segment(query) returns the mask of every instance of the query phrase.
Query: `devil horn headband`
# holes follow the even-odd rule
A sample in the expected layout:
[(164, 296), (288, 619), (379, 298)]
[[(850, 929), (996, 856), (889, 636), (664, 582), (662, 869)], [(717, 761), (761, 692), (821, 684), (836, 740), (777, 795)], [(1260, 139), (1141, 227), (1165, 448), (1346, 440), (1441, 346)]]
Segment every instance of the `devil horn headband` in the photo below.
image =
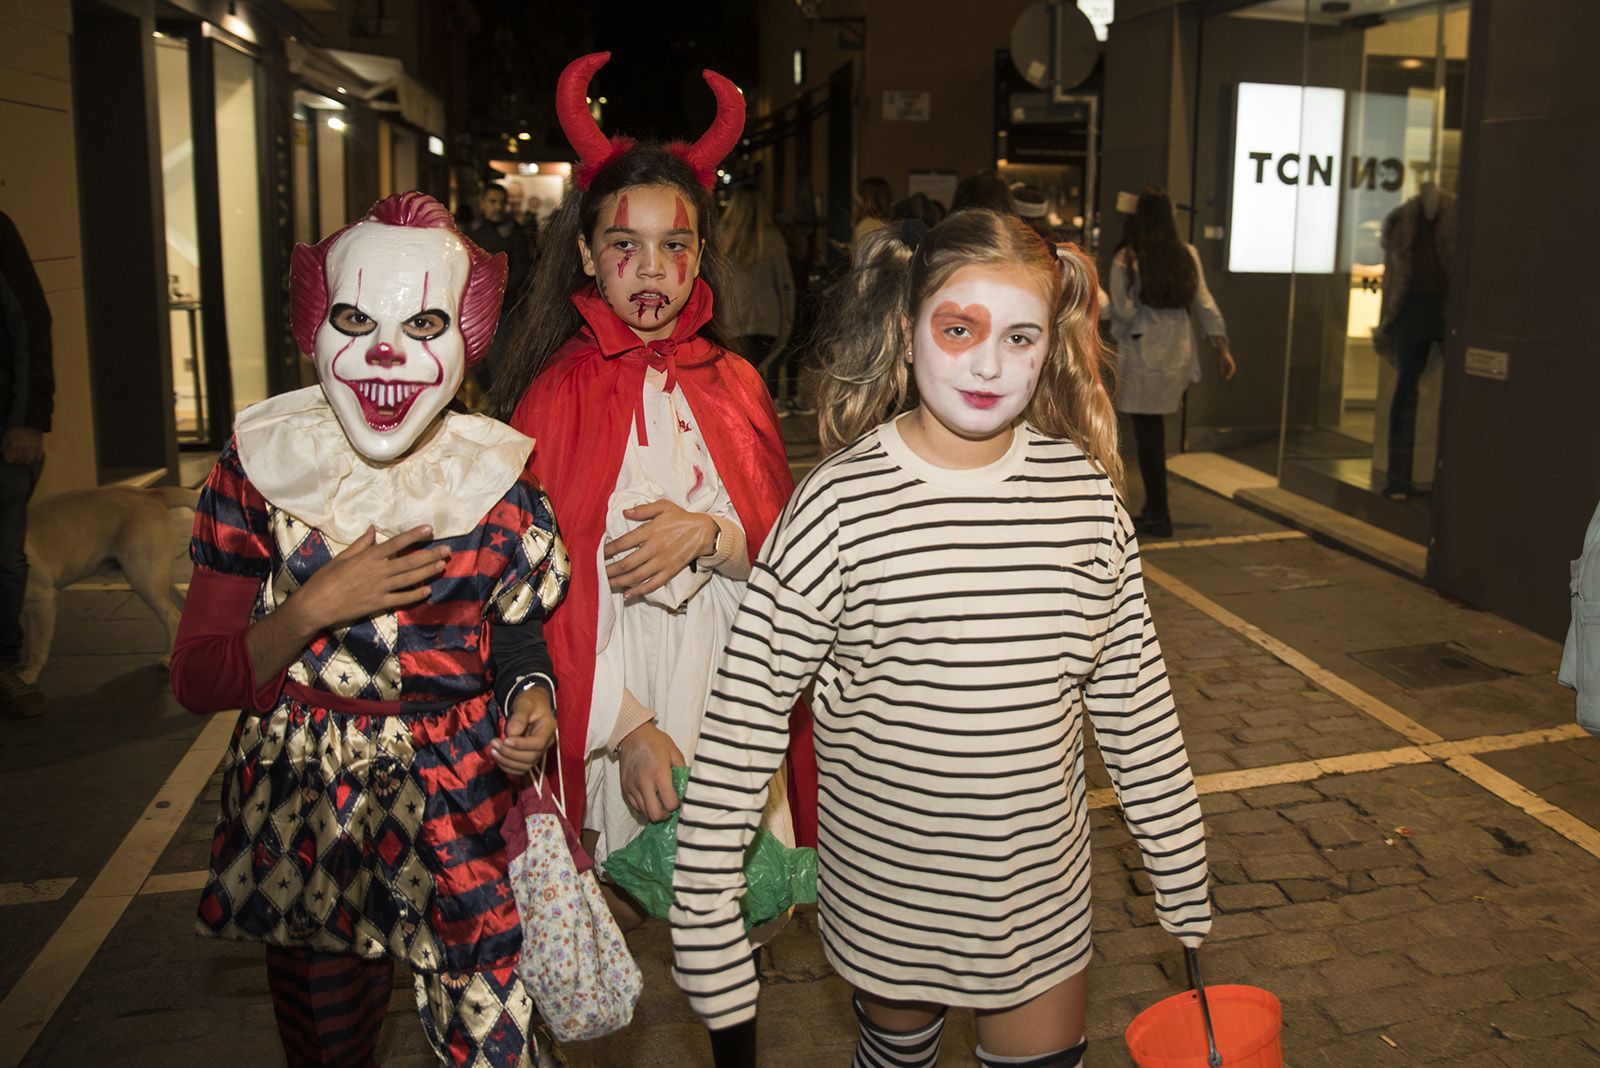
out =
[[(558, 81), (556, 100), (558, 118), (563, 131), (580, 158), (574, 177), (575, 184), (585, 190), (604, 167), (634, 145), (633, 139), (624, 138), (608, 139), (595, 122), (588, 106), (588, 88), (594, 74), (611, 59), (611, 52), (597, 52), (576, 59), (565, 68)], [(742, 91), (726, 77), (708, 69), (702, 75), (717, 99), (717, 115), (705, 133), (691, 145), (676, 141), (667, 148), (690, 165), (701, 184), (708, 189), (714, 185), (717, 165), (730, 153), (742, 135), (745, 118), (745, 105)]]

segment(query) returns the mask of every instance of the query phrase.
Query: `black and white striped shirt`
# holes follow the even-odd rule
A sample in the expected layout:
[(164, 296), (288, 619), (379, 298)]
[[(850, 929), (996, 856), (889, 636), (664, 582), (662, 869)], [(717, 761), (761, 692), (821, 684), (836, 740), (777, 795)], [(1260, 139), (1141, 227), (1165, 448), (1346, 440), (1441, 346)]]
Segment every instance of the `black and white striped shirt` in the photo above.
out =
[(1211, 926), (1203, 825), (1184, 745), (1147, 604), (1130, 523), (1106, 476), (1075, 446), (1021, 426), (1005, 456), (980, 470), (940, 469), (915, 456), (891, 422), (827, 460), (799, 487), (761, 553), (716, 679), (680, 817), (673, 930), (678, 981), (709, 1026), (722, 1029), (754, 1016), (757, 984), (737, 905), (744, 888), (741, 861), (787, 739), (787, 711), (812, 677), (819, 784), (819, 921), (826, 954), (846, 981), (881, 997), (987, 1009), (1018, 1005), (1086, 967), (1090, 954), (1090, 843), (1084, 767), (1083, 713), (1086, 709), (1133, 835), (1143, 851), (1165, 927), (1195, 945)]

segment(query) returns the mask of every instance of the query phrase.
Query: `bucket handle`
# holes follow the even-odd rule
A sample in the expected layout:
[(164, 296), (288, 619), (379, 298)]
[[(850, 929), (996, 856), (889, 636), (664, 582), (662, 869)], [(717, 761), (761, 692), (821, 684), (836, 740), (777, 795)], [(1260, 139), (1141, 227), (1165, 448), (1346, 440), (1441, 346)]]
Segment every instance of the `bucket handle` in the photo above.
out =
[(1185, 946), (1185, 953), (1189, 974), (1190, 984), (1196, 991), (1201, 1009), (1208, 1045), (1207, 1065), (1211, 1068), (1221, 1068), (1223, 1061), (1217, 1047), (1204, 983), (1199, 964), (1197, 948)]

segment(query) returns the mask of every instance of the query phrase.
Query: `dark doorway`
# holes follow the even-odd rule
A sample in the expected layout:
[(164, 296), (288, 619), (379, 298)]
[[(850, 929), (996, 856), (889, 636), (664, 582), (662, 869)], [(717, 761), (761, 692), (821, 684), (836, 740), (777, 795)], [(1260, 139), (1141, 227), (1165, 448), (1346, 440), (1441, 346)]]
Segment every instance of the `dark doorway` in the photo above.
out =
[(172, 377), (168, 360), (167, 279), (162, 205), (151, 151), (155, 130), (152, 100), (151, 28), (138, 17), (100, 4), (81, 0), (73, 5), (72, 58), (78, 156), (86, 314), (99, 480), (105, 483), (162, 469), (175, 476), (177, 455), (172, 412)]

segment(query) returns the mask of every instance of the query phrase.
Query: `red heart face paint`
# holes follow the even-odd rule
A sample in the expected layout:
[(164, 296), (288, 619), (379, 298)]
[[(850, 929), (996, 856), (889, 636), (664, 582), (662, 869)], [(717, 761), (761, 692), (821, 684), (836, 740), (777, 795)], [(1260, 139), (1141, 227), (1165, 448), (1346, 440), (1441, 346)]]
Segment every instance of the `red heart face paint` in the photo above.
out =
[(645, 341), (670, 336), (674, 322), (692, 290), (698, 271), (701, 246), (692, 208), (673, 186), (631, 186), (602, 206), (592, 240), (584, 249), (584, 267), (613, 311)]
[(989, 308), (981, 304), (974, 304), (963, 307), (959, 306), (953, 301), (946, 301), (936, 307), (930, 319), (933, 339), (950, 356), (955, 357), (988, 339), (991, 333), (991, 316)]
[(1035, 275), (1012, 266), (972, 266), (959, 269), (945, 285), (925, 302), (913, 336), (913, 369), (922, 408), (934, 418), (925, 421), (954, 443), (987, 442), (1009, 432), (1032, 398), (1049, 340), (1050, 309)]

